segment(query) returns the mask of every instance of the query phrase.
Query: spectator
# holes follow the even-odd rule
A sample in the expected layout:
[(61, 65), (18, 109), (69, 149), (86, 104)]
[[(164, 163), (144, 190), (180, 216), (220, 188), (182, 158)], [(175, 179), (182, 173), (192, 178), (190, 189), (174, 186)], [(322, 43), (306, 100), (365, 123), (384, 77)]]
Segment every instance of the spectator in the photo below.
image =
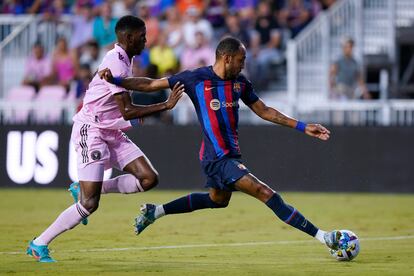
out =
[(203, 33), (204, 32), (196, 32), (195, 44), (194, 48), (190, 46), (186, 47), (181, 57), (181, 70), (187, 70), (194, 69), (201, 66), (212, 65), (214, 62), (215, 57), (215, 53), (213, 49), (206, 40)]
[(305, 7), (304, 0), (288, 0), (287, 5), (280, 11), (279, 16), (279, 21), (280, 25), (288, 28), (291, 32), (292, 37), (295, 37), (306, 25), (310, 19), (310, 12)]
[(150, 48), (154, 46), (157, 40), (160, 33), (160, 29), (158, 20), (156, 17), (152, 17), (150, 11), (149, 7), (145, 0), (138, 3), (138, 16), (145, 22), (146, 26), (146, 40), (147, 38), (146, 47)]
[(140, 53), (142, 54), (133, 57), (132, 66), (132, 71), (134, 76), (144, 76), (146, 75), (148, 71), (148, 67), (151, 65), (150, 60), (150, 52), (148, 48), (146, 48)]
[(260, 35), (257, 31), (253, 31), (250, 36), (249, 47), (247, 50), (246, 59), (246, 73), (251, 81), (255, 84), (256, 89), (259, 91), (264, 89), (265, 85), (265, 79), (264, 75), (261, 70), (259, 62), (259, 57), (261, 50), (261, 45), (260, 47), (261, 40)]
[(86, 44), (86, 45), (79, 59), (80, 60), (80, 64), (87, 64), (92, 72), (96, 72), (100, 64), (102, 59), (100, 54), (101, 54), (98, 43), (95, 41), (91, 41)]
[(73, 54), (69, 51), (66, 38), (60, 37), (57, 41), (56, 47), (53, 54), (52, 60), (52, 64), (53, 72), (56, 83), (65, 87), (68, 92), (69, 90), (71, 81), (74, 79), (76, 70), (76, 59)]
[(213, 34), (213, 30), (210, 22), (203, 18), (200, 10), (194, 6), (190, 6), (186, 13), (187, 19), (183, 26), (183, 34), (186, 47), (187, 46), (194, 47), (196, 46), (195, 37), (196, 32), (200, 31), (203, 32), (205, 38), (210, 44)]
[(230, 10), (234, 12), (234, 11), (238, 12), (244, 9), (248, 9), (256, 7), (259, 3), (259, 0), (231, 0), (227, 2), (229, 2), (229, 6)]
[(161, 33), (158, 38), (158, 44), (150, 49), (150, 63), (157, 66), (158, 71), (157, 72), (157, 77), (163, 77), (168, 72), (175, 72), (178, 65), (177, 58), (172, 48), (167, 45), (167, 36), (165, 33)]
[(41, 86), (46, 84), (50, 81), (49, 77), (51, 73), (51, 60), (44, 55), (44, 48), (40, 42), (36, 42), (33, 46), (32, 55), (27, 59), (25, 68), (25, 72), (23, 81), (22, 85), (29, 85), (34, 87), (37, 92)]
[(104, 2), (99, 8), (100, 12), (100, 16), (96, 17), (93, 24), (93, 36), (96, 41), (101, 48), (104, 47), (111, 49), (113, 45), (116, 40), (115, 30), (115, 26), (117, 19), (112, 17), (112, 10), (110, 5), (108, 2)]
[(322, 10), (322, 5), (320, 0), (309, 0), (309, 9), (311, 18), (315, 18)]
[(115, 0), (117, 1), (112, 1), (112, 5), (113, 15), (114, 17), (119, 18), (123, 16), (132, 14), (132, 11), (134, 11), (136, 4), (136, 0)]
[(148, 7), (150, 11), (150, 15), (153, 17), (161, 17), (165, 14), (166, 10), (170, 7), (175, 6), (175, 0), (144, 0), (148, 6)]
[(233, 12), (235, 13), (230, 13), (226, 18), (226, 24), (225, 35), (232, 36), (238, 38), (247, 47), (249, 46), (250, 40), (248, 31), (244, 28), (241, 27), (240, 20), (238, 13)]
[(183, 16), (185, 16), (190, 8), (194, 8), (201, 12), (203, 11), (205, 7), (203, 1), (199, 0), (176, 0), (176, 5), (180, 14)]
[(30, 13), (34, 10), (33, 7), (36, 3), (37, 6), (37, 0), (26, 0), (22, 1), (10, 0), (3, 0), (5, 1), (1, 1), (0, 5), (1, 9), (0, 13), (20, 14)]
[(280, 48), (280, 36), (278, 31), (275, 31), (270, 34), (270, 41), (264, 46), (260, 46), (261, 38), (258, 32), (254, 31), (251, 35), (250, 47), (248, 50), (246, 60), (246, 69), (249, 76), (256, 85), (257, 89), (262, 91), (267, 89), (269, 84), (270, 80), (276, 80), (278, 76), (277, 75), (277, 66), (281, 66), (284, 61), (284, 55)]
[[(44, 20), (49, 21), (54, 21), (59, 22), (61, 16), (65, 14), (70, 14), (70, 8), (64, 0), (53, 0), (49, 1), (42, 1), (44, 2), (42, 6), (41, 7), (41, 11), (43, 14)], [(47, 2), (52, 2), (50, 3)]]
[[(358, 63), (353, 56), (353, 52), (354, 42), (350, 37), (344, 40), (342, 47), (343, 47), (343, 53), (341, 57), (331, 66), (330, 74), (330, 78), (331, 98), (336, 99), (344, 100), (345, 99), (353, 99), (357, 98), (361, 96), (365, 99), (370, 99), (371, 97), (368, 91), (366, 86)], [(360, 92), (359, 94), (357, 88), (359, 88)]]
[(229, 10), (232, 12), (237, 12), (239, 15), (240, 20), (243, 28), (251, 29), (254, 28), (254, 20), (256, 16), (255, 7), (257, 7), (259, 2), (258, 0), (231, 0), (229, 4)]
[[(225, 17), (227, 10), (226, 0), (210, 0), (206, 1), (205, 1), (206, 5), (205, 12), (205, 18), (210, 22), (212, 26), (215, 30), (215, 32), (220, 32), (218, 33), (222, 34), (223, 29), (225, 26)], [(222, 35), (220, 35), (216, 37), (218, 38)]]
[(270, 33), (278, 30), (278, 25), (272, 14), (270, 6), (268, 2), (263, 1), (259, 3), (257, 10), (257, 15), (255, 25), (255, 30), (259, 33), (260, 37), (260, 43), (262, 46), (267, 44), (270, 40)]
[(322, 7), (323, 10), (329, 9), (334, 3), (335, 5), (336, 0), (320, 0)]
[(80, 6), (76, 10), (77, 14), (73, 17), (72, 22), (72, 33), (70, 43), (70, 48), (77, 48), (82, 46), (93, 38), (93, 29), (94, 19), (92, 7), (91, 3), (86, 2)]
[(132, 63), (131, 65), (132, 69), (132, 73), (134, 77), (141, 77), (146, 76), (146, 71), (149, 64), (149, 57), (148, 60), (148, 64), (146, 65), (142, 64), (142, 62), (141, 58), (138, 57), (140, 56), (134, 56), (133, 60), (132, 58)]
[(89, 84), (91, 81), (93, 76), (90, 68), (88, 64), (81, 64), (79, 67), (79, 72), (78, 70), (77, 78), (75, 84), (76, 99), (77, 103), (77, 111), (78, 111), (82, 108), (82, 104), (83, 98), (87, 89), (88, 89)]
[(166, 33), (167, 37), (167, 42), (168, 46), (172, 48), (177, 56), (180, 56), (182, 52), (184, 46), (183, 43), (183, 34), (181, 17), (180, 17), (176, 7), (171, 7), (166, 10), (166, 20), (163, 26), (164, 33)]

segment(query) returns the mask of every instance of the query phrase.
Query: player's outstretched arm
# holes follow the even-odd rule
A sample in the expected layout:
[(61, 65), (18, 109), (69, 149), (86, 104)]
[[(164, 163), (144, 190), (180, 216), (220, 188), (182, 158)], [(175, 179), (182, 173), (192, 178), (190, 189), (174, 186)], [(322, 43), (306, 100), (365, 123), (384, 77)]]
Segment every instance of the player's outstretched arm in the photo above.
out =
[(275, 109), (266, 105), (263, 101), (259, 99), (255, 102), (249, 106), (252, 110), (254, 112), (260, 117), (265, 120), (278, 124), (296, 129), (302, 131), (308, 135), (314, 137), (318, 138), (322, 140), (328, 140), (330, 136), (330, 131), (323, 126), (319, 124), (306, 124), (290, 117)]
[(113, 77), (112, 73), (108, 67), (98, 72), (101, 79), (105, 79), (108, 82), (120, 86), (129, 90), (133, 90), (143, 92), (153, 92), (169, 88), (168, 78), (154, 79), (143, 77), (128, 77), (130, 78)]
[(151, 105), (143, 106), (134, 105), (132, 104), (130, 96), (128, 92), (119, 93), (114, 96), (116, 102), (120, 110), (122, 115), (125, 120), (130, 120), (147, 116), (151, 115), (155, 113), (167, 110), (174, 108), (177, 103), (182, 96), (184, 89), (184, 85), (177, 82), (174, 87), (167, 100), (164, 102)]

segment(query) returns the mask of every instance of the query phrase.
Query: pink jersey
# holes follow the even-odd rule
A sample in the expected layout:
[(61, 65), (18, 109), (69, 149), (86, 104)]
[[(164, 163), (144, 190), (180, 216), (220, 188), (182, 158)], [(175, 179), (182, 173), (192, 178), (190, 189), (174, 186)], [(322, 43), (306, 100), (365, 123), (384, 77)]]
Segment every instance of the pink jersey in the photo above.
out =
[[(87, 124), (100, 128), (107, 129), (119, 129), (121, 130), (131, 128), (131, 123), (124, 120), (118, 106), (115, 101), (113, 95), (127, 90), (126, 89), (109, 83), (104, 80), (100, 79), (99, 75), (97, 73), (91, 82), (83, 100), (83, 108), (72, 118), (76, 122)], [(125, 51), (116, 43), (115, 47), (106, 54), (102, 62), (99, 66), (98, 70), (109, 68), (114, 76), (121, 77), (127, 77), (132, 76), (130, 60)]]

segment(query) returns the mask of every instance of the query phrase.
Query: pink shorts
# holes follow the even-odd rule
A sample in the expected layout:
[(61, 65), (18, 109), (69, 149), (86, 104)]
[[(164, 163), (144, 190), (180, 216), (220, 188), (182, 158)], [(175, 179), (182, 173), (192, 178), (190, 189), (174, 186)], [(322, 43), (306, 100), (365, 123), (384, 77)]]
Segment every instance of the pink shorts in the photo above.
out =
[(72, 129), (71, 140), (74, 144), (77, 155), (77, 160), (78, 178), (82, 181), (93, 181), (98, 182), (103, 180), (104, 170), (115, 167), (120, 170), (123, 170), (125, 166), (134, 160), (144, 155), (144, 153), (129, 139), (125, 133), (119, 130), (102, 129), (86, 124), (75, 122)]

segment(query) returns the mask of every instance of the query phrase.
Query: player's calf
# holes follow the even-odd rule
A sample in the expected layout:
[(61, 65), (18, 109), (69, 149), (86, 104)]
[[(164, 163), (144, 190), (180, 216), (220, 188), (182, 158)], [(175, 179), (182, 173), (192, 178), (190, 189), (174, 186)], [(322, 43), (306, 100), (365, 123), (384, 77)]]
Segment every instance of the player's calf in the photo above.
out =
[(285, 203), (278, 193), (274, 193), (272, 197), (265, 203), (269, 208), (273, 210), (277, 217), (286, 223), (314, 237), (318, 233), (318, 228), (316, 227), (309, 221), (295, 208)]
[[(151, 224), (157, 219), (165, 215), (175, 214), (182, 213), (186, 213), (201, 209), (212, 208), (224, 208), (228, 206), (231, 194), (222, 199), (218, 203), (212, 200), (209, 193), (192, 193), (182, 197), (174, 200), (164, 205), (146, 204), (141, 205), (141, 214), (135, 218), (134, 226), (136, 235), (140, 234), (143, 230)], [(217, 202), (218, 200), (216, 197), (215, 199)]]
[(133, 175), (138, 180), (140, 188), (144, 191), (149, 190), (153, 188), (158, 184), (159, 180), (159, 176), (157, 171), (153, 167), (150, 163), (148, 159), (142, 156), (127, 165), (123, 170)]
[[(80, 183), (78, 182), (73, 182), (70, 186), (68, 190), (71, 194), (72, 198), (73, 197), (75, 205), (79, 200), (80, 194)], [(88, 223), (88, 218), (85, 218), (81, 221), (83, 225), (87, 225)]]
[(103, 181), (101, 193), (103, 194), (114, 193), (130, 194), (133, 193), (144, 192), (144, 190), (140, 182), (134, 175), (130, 174), (126, 174), (119, 176)]

